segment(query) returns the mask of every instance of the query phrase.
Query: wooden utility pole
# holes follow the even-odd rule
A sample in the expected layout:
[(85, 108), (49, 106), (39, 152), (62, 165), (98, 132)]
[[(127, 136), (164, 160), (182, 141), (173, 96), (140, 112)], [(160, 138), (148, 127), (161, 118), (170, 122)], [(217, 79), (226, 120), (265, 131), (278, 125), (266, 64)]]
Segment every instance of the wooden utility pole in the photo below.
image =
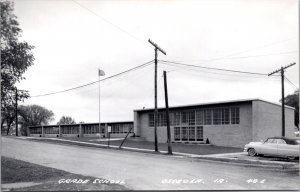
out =
[(291, 63), (291, 64), (284, 67), (282, 67), (279, 69), (268, 74), (268, 76), (270, 76), (276, 73), (280, 72), (281, 76), (282, 97), (281, 102), (282, 100), (282, 135), (284, 138), (285, 134), (285, 109), (284, 92), (284, 70), (296, 64), (297, 63)]
[(16, 87), (15, 96), (15, 113), (16, 117), (15, 121), (16, 127), (16, 136), (18, 136), (18, 92), (16, 91), (18, 91)]
[(155, 66), (154, 83), (155, 90), (154, 92), (154, 96), (155, 104), (154, 102), (155, 107), (154, 114), (154, 134), (155, 148), (155, 152), (158, 152), (158, 148), (157, 133), (157, 121), (158, 117), (157, 102), (157, 50), (158, 50), (165, 55), (166, 55), (166, 52), (159, 47), (159, 46), (149, 39), (148, 42), (152, 45), (154, 46), (155, 54)]
[(170, 126), (169, 109), (168, 101), (168, 97), (167, 80), (167, 76), (166, 71), (163, 71), (164, 78), (164, 82), (165, 98), (166, 112), (167, 128), (167, 134), (168, 140), (167, 138), (168, 146), (168, 154), (172, 155), (171, 139)]

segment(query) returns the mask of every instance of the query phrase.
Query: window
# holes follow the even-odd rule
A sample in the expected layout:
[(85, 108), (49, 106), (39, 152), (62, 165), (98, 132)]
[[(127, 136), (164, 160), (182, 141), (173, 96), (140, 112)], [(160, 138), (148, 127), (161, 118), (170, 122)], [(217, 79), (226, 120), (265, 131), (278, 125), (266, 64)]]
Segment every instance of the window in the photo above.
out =
[(213, 109), (213, 124), (216, 125), (220, 125), (221, 123), (221, 116), (222, 118), (221, 113), (221, 109)]
[(188, 122), (188, 113), (186, 112), (181, 112), (181, 124), (187, 124)]
[(149, 119), (148, 123), (149, 128), (150, 127), (154, 127), (154, 113), (152, 113), (148, 115), (148, 121)]
[(62, 131), (62, 134), (79, 134), (79, 126), (63, 126), (61, 127)]
[(197, 126), (196, 129), (196, 137), (197, 141), (202, 141), (203, 139), (203, 127), (201, 126)]
[(105, 125), (100, 125), (101, 133), (104, 134), (105, 132)]
[(166, 126), (167, 122), (166, 116), (166, 112), (159, 112), (158, 115), (158, 126)]
[(180, 112), (175, 112), (174, 115), (174, 125), (180, 125)]
[(195, 111), (191, 111), (187, 114), (190, 114), (188, 115), (189, 121), (189, 125), (195, 125), (195, 117), (196, 119), (195, 115)]
[(229, 116), (229, 110), (230, 112), (229, 108), (223, 108), (222, 111), (222, 117), (221, 124), (229, 124), (230, 120), (229, 118), (230, 114)]
[(280, 144), (288, 144), (282, 139), (277, 139), (277, 143)]
[(271, 144), (276, 144), (277, 143), (276, 139), (269, 139), (265, 142)]
[(204, 123), (204, 111), (203, 110), (200, 110), (196, 111), (196, 124), (199, 125), (203, 125)]
[(231, 124), (239, 124), (240, 118), (239, 112), (239, 108), (235, 107), (236, 108), (231, 108)]
[(180, 127), (174, 127), (174, 139), (175, 141), (179, 141), (180, 139)]
[(30, 134), (42, 134), (42, 128), (40, 127), (32, 127), (34, 128), (30, 128)]
[(229, 108), (216, 108), (218, 109), (213, 109), (213, 124), (216, 125), (227, 124), (231, 123), (229, 121)]
[(59, 134), (59, 128), (57, 127), (44, 127), (45, 134)]
[(183, 141), (187, 141), (188, 139), (188, 128), (186, 127), (181, 127), (181, 140)]
[(119, 124), (115, 124), (111, 126), (111, 133), (116, 133), (114, 134), (120, 133), (121, 130), (119, 129), (121, 128)]
[(195, 127), (189, 127), (189, 141), (195, 141), (196, 137), (195, 132)]
[(204, 115), (205, 115), (204, 120), (205, 118), (205, 123), (204, 121), (205, 125), (211, 125), (212, 119), (212, 113), (211, 115), (212, 111), (210, 109), (206, 109), (208, 110), (205, 110)]
[(170, 115), (170, 125), (173, 126), (180, 125), (180, 113), (178, 112), (171, 112)]

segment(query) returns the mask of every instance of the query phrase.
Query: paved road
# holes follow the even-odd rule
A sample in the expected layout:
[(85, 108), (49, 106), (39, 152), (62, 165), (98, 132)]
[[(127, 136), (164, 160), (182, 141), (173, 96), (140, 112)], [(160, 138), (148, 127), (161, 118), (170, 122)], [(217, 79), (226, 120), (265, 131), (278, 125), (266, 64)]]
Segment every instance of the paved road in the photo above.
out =
[[(267, 168), (248, 167), (223, 163), (206, 161), (202, 161), (184, 158), (161, 155), (104, 149), (45, 143), (2, 137), (2, 155), (34, 163), (63, 170), (77, 174), (87, 175), (107, 179), (124, 179), (128, 188), (133, 189), (142, 189), (155, 190), (164, 189), (219, 190), (275, 190), (273, 189), (284, 190), (291, 189), (295, 190), (299, 189), (299, 172), (288, 170), (279, 170)], [(162, 182), (169, 181), (177, 181), (174, 179), (186, 179), (187, 183), (175, 184)], [(250, 179), (256, 179), (264, 183), (246, 183)], [(224, 183), (218, 183), (215, 179), (224, 179)]]

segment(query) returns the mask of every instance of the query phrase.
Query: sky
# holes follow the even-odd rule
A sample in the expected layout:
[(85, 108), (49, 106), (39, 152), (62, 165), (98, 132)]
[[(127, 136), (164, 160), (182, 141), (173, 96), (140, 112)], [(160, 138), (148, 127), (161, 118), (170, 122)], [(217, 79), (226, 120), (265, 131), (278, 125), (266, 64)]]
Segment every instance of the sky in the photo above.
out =
[[(167, 54), (158, 53), (158, 60), (177, 62), (200, 66), (267, 74), (291, 63), (297, 63), (286, 70), (285, 74), (289, 81), (285, 81), (285, 95), (292, 94), (299, 85), (299, 31), (298, 0), (155, 0), (56, 0), (14, 0), (15, 12), (23, 32), (20, 40), (35, 46), (33, 52), (35, 59), (34, 64), (24, 74), (25, 79), (16, 86), (20, 89), (28, 90), (32, 97), (24, 101), (22, 105), (37, 104), (55, 112), (54, 125), (63, 115), (73, 117), (76, 122), (99, 122), (99, 94), (98, 83), (78, 89), (57, 94), (35, 97), (36, 96), (72, 88), (98, 80), (98, 67), (105, 72), (103, 79), (154, 59), (154, 47), (147, 42), (149, 38), (160, 46)], [(195, 68), (158, 61), (158, 107), (164, 107), (163, 70), (167, 71), (169, 106), (242, 99), (257, 98), (278, 103), (281, 98), (281, 81), (279, 76), (253, 75)], [(133, 109), (154, 108), (154, 63), (147, 66), (101, 82), (100, 95), (101, 122), (122, 121), (133, 121)]]

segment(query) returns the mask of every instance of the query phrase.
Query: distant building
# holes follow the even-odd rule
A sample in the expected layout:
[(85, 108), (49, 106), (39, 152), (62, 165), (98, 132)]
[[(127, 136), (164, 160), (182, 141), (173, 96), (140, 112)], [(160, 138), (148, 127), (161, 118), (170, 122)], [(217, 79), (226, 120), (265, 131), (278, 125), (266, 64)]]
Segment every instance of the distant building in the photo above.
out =
[(106, 137), (108, 136), (108, 132), (109, 128), (111, 130), (110, 135), (110, 137), (125, 137), (127, 133), (131, 130), (131, 131), (133, 135), (133, 122), (131, 121), (128, 121), (124, 122), (113, 122), (101, 123), (101, 127), (99, 131), (99, 123), (84, 123), (80, 124), (60, 125), (51, 125), (29, 126), (27, 130), (28, 134), (28, 136), (39, 137), (93, 137), (97, 136), (97, 132), (98, 133), (102, 134), (100, 135)]
[[(251, 141), (259, 141), (271, 136), (281, 136), (281, 105), (258, 99), (251, 99), (249, 100), (242, 100), (219, 102), (170, 107), (171, 141), (175, 142), (192, 143), (204, 143), (208, 140), (211, 144), (220, 146), (243, 147), (247, 143)], [(149, 141), (154, 141), (154, 109), (141, 109), (139, 110), (134, 110), (134, 131), (136, 135), (144, 138)], [(166, 116), (164, 108), (158, 108), (158, 126), (157, 130), (158, 142), (163, 143), (167, 142)], [(294, 108), (286, 106), (285, 109), (286, 126), (285, 133), (286, 136), (294, 136)]]

